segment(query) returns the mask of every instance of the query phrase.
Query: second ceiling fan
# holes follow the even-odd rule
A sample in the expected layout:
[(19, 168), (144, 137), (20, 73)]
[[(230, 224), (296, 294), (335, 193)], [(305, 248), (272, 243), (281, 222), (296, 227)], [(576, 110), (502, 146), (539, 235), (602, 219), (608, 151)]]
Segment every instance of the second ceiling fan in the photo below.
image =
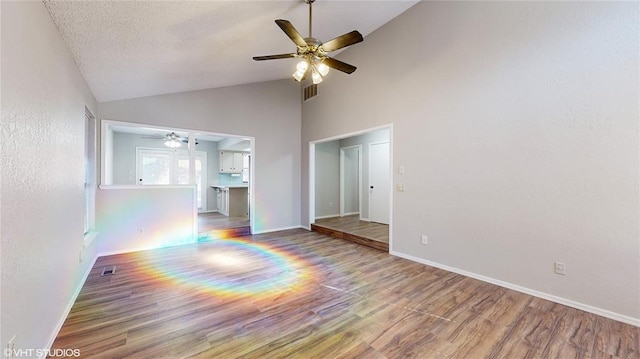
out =
[(363, 41), (362, 35), (356, 30), (350, 32), (323, 43), (319, 40), (312, 37), (312, 3), (316, 0), (304, 0), (309, 6), (309, 36), (304, 39), (289, 21), (280, 19), (274, 21), (297, 46), (297, 52), (293, 53), (252, 57), (257, 61), (290, 58), (299, 58), (303, 59), (296, 65), (296, 71), (293, 75), (294, 79), (299, 82), (305, 79), (310, 71), (313, 84), (317, 84), (323, 81), (323, 77), (327, 75), (330, 67), (348, 74), (354, 73), (356, 67), (330, 57), (325, 54)]

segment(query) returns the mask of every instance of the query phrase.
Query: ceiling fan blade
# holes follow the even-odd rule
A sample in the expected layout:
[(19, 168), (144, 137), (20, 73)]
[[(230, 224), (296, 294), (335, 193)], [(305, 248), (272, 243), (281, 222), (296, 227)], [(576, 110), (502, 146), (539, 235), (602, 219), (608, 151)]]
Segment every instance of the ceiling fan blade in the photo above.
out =
[(259, 61), (268, 60), (278, 59), (291, 58), (295, 57), (298, 55), (291, 53), (287, 54), (270, 55), (266, 56), (259, 56), (253, 57), (253, 60)]
[(356, 67), (330, 57), (325, 57), (322, 63), (330, 67), (335, 69), (346, 73), (349, 74), (353, 73), (357, 68)]
[(279, 19), (274, 21), (288, 36), (298, 47), (305, 47), (308, 45), (304, 39), (300, 34), (290, 22), (286, 20)]
[(330, 52), (352, 45), (363, 41), (363, 36), (357, 31), (355, 30), (348, 33), (335, 38), (325, 43), (321, 46), (325, 52)]

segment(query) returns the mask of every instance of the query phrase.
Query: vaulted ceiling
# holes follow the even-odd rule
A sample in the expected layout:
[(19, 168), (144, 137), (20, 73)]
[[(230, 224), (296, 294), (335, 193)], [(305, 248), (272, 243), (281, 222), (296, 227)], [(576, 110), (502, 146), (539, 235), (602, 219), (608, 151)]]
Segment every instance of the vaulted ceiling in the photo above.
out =
[[(252, 60), (253, 56), (295, 52), (296, 47), (274, 22), (275, 18), (289, 20), (304, 37), (308, 35), (308, 6), (303, 0), (269, 1), (65, 1), (45, 0), (45, 5), (91, 90), (99, 102), (188, 91), (289, 78), (295, 69), (295, 59), (287, 59), (257, 62)], [(412, 6), (418, 1), (317, 0), (313, 4), (313, 37), (326, 41), (356, 29), (366, 36)], [(329, 76), (348, 76), (335, 70)]]

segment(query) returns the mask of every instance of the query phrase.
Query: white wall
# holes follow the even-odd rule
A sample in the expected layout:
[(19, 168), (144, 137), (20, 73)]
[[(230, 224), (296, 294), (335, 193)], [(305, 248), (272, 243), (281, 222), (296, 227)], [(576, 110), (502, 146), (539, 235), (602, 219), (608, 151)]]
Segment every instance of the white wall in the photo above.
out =
[(47, 348), (53, 339), (89, 266), (95, 255), (95, 247), (86, 248), (84, 262), (79, 262), (80, 252), (83, 246), (84, 187), (84, 132), (85, 104), (95, 115), (96, 103), (42, 2), (23, 2), (1, 1), (1, 118), (1, 146), (0, 167), (2, 172), (0, 233), (1, 239), (1, 317), (0, 341), (2, 348), (16, 334), (16, 349)]
[[(421, 2), (338, 57), (359, 67), (350, 77), (333, 71), (323, 83), (319, 96), (303, 105), (303, 226), (308, 218), (308, 142), (393, 122), (393, 164), (406, 166), (406, 175), (393, 174), (393, 182), (406, 184), (406, 193), (394, 192), (393, 206), (392, 252), (505, 284), (640, 325), (639, 140), (638, 89), (639, 3), (629, 2)], [(566, 262), (567, 276), (553, 274), (553, 261)], [(420, 234), (429, 234), (429, 246), (420, 245)]]
[(255, 151), (252, 158), (254, 164), (255, 222), (253, 233), (300, 226), (300, 118), (301, 110), (299, 85), (290, 80), (277, 81), (198, 91), (102, 103), (98, 105), (98, 118), (203, 131), (235, 135), (251, 136), (255, 138)]

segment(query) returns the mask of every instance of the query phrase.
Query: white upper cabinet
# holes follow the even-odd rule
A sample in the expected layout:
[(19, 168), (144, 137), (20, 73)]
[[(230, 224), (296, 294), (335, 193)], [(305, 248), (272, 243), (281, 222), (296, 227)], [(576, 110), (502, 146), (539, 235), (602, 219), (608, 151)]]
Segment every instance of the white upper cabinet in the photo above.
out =
[(220, 173), (242, 173), (243, 167), (243, 152), (220, 151), (220, 161), (219, 159), (220, 166)]

